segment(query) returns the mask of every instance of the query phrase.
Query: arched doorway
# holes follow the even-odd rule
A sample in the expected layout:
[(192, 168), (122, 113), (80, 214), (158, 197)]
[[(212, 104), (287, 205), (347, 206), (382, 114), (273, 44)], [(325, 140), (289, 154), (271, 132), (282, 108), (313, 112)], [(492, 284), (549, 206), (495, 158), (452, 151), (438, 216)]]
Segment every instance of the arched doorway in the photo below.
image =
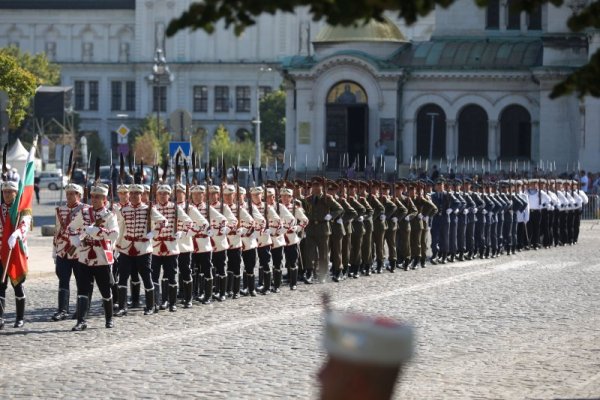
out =
[(501, 138), (500, 143), (500, 157), (504, 159), (518, 159), (531, 160), (531, 116), (527, 109), (519, 105), (509, 105), (502, 111), (500, 119), (500, 134)]
[(488, 137), (488, 117), (486, 111), (480, 106), (472, 104), (463, 108), (460, 112), (458, 120), (458, 157), (472, 157), (479, 158), (483, 157), (487, 159)]
[(329, 90), (326, 103), (326, 139), (325, 148), (328, 155), (328, 169), (336, 169), (340, 167), (340, 161), (345, 154), (349, 155), (350, 164), (355, 160), (362, 160), (367, 155), (368, 147), (368, 100), (365, 90), (355, 82), (349, 81), (340, 81)]
[[(417, 127), (416, 140), (417, 146), (416, 151), (416, 155), (428, 159), (431, 151), (433, 159), (438, 159), (446, 156), (446, 117), (445, 113), (441, 107), (435, 104), (426, 104), (419, 109), (417, 116)], [(433, 127), (433, 142), (431, 135)]]

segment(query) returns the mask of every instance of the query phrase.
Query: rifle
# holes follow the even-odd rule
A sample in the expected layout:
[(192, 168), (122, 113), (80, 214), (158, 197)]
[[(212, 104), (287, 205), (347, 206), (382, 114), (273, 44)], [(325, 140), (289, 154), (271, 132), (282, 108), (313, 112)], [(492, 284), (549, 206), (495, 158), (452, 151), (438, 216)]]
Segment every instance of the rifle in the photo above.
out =
[(194, 151), (192, 151), (192, 183), (193, 185), (197, 185), (196, 165), (196, 156)]
[(125, 180), (125, 166), (123, 153), (121, 151), (120, 156), (119, 175), (119, 184), (123, 184)]
[(227, 175), (225, 169), (225, 163), (224, 158), (222, 155), (221, 164), (221, 172), (220, 203), (220, 210), (222, 214), (224, 210), (224, 187), (227, 183)]
[(110, 153), (110, 158), (109, 177), (109, 198), (112, 206), (112, 203), (114, 199), (113, 194), (113, 190), (112, 177), (114, 169), (112, 155), (112, 150)]
[(184, 163), (185, 183), (186, 188), (185, 193), (185, 210), (186, 214), (188, 213), (189, 209), (189, 197), (190, 193), (189, 176), (189, 166), (187, 160), (187, 158), (184, 158)]
[(240, 203), (239, 194), (240, 196), (239, 189), (239, 167), (235, 165), (234, 172), (234, 180), (236, 191), (236, 215), (239, 226), (240, 220)]
[(150, 188), (148, 209), (146, 222), (147, 228), (147, 232), (151, 232), (152, 228), (152, 224), (151, 217), (153, 206), (154, 199), (153, 196), (156, 192), (153, 187), (155, 175), (158, 175), (158, 167), (155, 161), (155, 165), (153, 166), (151, 179), (150, 184)]
[[(181, 152), (178, 152), (175, 157), (174, 174), (175, 174), (174, 178), (174, 186), (180, 183), (181, 177), (181, 167), (179, 163), (180, 156)], [(174, 236), (177, 232), (178, 224), (178, 211), (177, 192), (176, 187), (174, 187), (173, 194), (173, 200), (175, 212), (174, 217), (174, 221), (173, 232)]]
[[(248, 211), (251, 216), (252, 216), (252, 203), (251, 198), (250, 189), (249, 187), (247, 192), (248, 206)], [(255, 168), (253, 162), (251, 168), (252, 183), (252, 187), (256, 186), (255, 185)]]
[(267, 193), (266, 180), (263, 179), (262, 174), (262, 167), (259, 167), (259, 181), (263, 183), (264, 198), (264, 202), (265, 206), (264, 209), (264, 216), (266, 223), (266, 228), (268, 228), (268, 216), (267, 197)]
[[(3, 149), (2, 162), (2, 168), (1, 179), (3, 182), (7, 180), (7, 172), (8, 172), (6, 160), (8, 145), (8, 143), (6, 143)], [(4, 200), (3, 195), (0, 190), (0, 200), (2, 204), (4, 204)]]
[(210, 180), (209, 173), (210, 163), (205, 163), (205, 176), (206, 194), (205, 198), (206, 206), (206, 218), (209, 223), (209, 227), (211, 224), (210, 213), (209, 192)]

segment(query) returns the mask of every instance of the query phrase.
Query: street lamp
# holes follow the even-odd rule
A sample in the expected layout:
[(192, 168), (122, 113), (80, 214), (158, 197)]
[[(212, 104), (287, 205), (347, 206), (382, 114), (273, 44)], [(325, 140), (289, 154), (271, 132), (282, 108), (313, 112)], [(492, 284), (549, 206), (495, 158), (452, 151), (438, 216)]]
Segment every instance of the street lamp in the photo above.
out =
[(434, 134), (435, 118), (440, 114), (434, 112), (426, 113), (428, 114), (426, 115), (431, 117), (431, 124), (430, 137), (429, 156), (429, 160), (433, 161), (433, 148)]
[(270, 67), (266, 66), (261, 66), (257, 74), (256, 87), (257, 113), (256, 118), (251, 122), (256, 125), (255, 132), (255, 165), (260, 168), (261, 162), (261, 156), (260, 133), (261, 118), (260, 115), (260, 89), (259, 82), (261, 75), (265, 72), (270, 72), (274, 70)]
[(163, 49), (157, 48), (152, 69), (152, 73), (148, 76), (148, 80), (152, 83), (156, 93), (156, 110), (157, 136), (159, 136), (160, 132), (161, 91), (161, 83), (164, 85), (171, 83), (174, 78), (173, 74), (171, 73), (162, 50)]

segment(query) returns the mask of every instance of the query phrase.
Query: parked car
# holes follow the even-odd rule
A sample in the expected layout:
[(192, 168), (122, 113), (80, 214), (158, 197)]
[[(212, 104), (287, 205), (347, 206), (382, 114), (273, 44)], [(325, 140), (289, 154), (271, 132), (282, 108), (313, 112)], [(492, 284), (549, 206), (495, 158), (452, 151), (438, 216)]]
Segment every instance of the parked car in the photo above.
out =
[(86, 174), (84, 170), (77, 168), (72, 172), (71, 178), (71, 182), (76, 184), (83, 185), (85, 184), (86, 178)]
[(57, 190), (63, 187), (67, 184), (67, 177), (62, 175), (62, 171), (58, 170), (56, 171), (40, 171), (38, 175), (40, 179), (40, 188), (46, 188), (50, 190)]

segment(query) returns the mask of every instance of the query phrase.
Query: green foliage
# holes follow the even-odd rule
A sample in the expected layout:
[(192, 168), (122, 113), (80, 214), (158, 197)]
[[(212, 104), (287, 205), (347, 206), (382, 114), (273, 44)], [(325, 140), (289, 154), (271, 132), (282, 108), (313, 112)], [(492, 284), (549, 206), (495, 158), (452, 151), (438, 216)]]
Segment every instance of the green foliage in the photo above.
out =
[[(130, 140), (132, 141), (137, 157), (141, 158), (143, 153), (144, 159), (148, 162), (153, 162), (156, 154), (158, 154), (157, 163), (162, 163), (163, 157), (169, 154), (169, 143), (171, 140), (171, 134), (168, 132), (162, 119), (157, 124), (157, 118), (153, 115), (148, 115), (142, 122)], [(137, 151), (138, 145), (140, 149), (140, 153), (138, 155)], [(148, 143), (142, 143), (145, 139)]]
[(221, 161), (221, 154), (224, 157), (227, 168), (237, 164), (239, 154), (240, 164), (246, 165), (248, 159), (254, 159), (255, 150), (253, 141), (243, 141), (237, 142), (230, 139), (229, 133), (222, 125), (219, 126), (210, 143), (210, 152), (212, 160), (216, 160), (217, 156)]
[[(167, 27), (167, 35), (172, 36), (181, 30), (188, 28), (193, 30), (201, 29), (209, 33), (213, 32), (218, 21), (224, 21), (226, 27), (233, 26), (235, 32), (238, 36), (248, 27), (254, 25), (258, 16), (262, 14), (274, 14), (278, 12), (293, 13), (298, 7), (308, 7), (314, 21), (324, 20), (327, 24), (347, 26), (365, 23), (372, 19), (382, 20), (386, 11), (394, 12), (409, 25), (415, 22), (418, 17), (427, 15), (437, 7), (447, 8), (456, 0), (351, 0), (280, 0), (249, 0), (243, 1), (215, 0), (204, 0), (200, 2), (195, 2), (179, 17), (172, 20)], [(596, 72), (600, 69), (600, 49), (588, 63), (577, 69), (553, 90), (551, 97), (557, 97), (575, 92), (581, 97), (588, 94), (596, 97), (600, 96), (600, 81)], [(600, 0), (595, 0), (588, 3), (565, 22), (571, 30), (578, 32), (589, 28), (600, 29)], [(542, 4), (549, 3), (560, 7), (565, 0), (514, 0), (513, 8), (525, 11), (531, 11)], [(488, 0), (473, 0), (478, 6), (483, 7), (487, 5)]]
[(260, 102), (261, 122), (261, 142), (268, 146), (273, 143), (277, 143), (279, 149), (283, 149), (285, 145), (285, 111), (286, 93), (282, 90), (278, 90), (270, 93), (263, 97)]
[(196, 132), (191, 135), (192, 148), (195, 153), (196, 154), (200, 155), (204, 154), (205, 144), (206, 146), (206, 141), (208, 133), (205, 128), (199, 128)]
[(0, 91), (6, 92), (8, 96), (8, 106), (7, 110), (10, 120), (10, 128), (13, 129), (17, 127), (25, 117), (32, 98), (35, 93), (36, 87), (36, 79), (33, 74), (20, 67), (14, 57), (0, 53)]
[(43, 52), (33, 55), (27, 52), (22, 53), (18, 47), (10, 47), (0, 49), (0, 54), (5, 54), (14, 57), (20, 67), (28, 71), (35, 76), (37, 85), (56, 85), (60, 83), (60, 66), (56, 64), (51, 63)]
[(87, 139), (88, 152), (91, 154), (92, 164), (96, 158), (100, 158), (101, 164), (108, 164), (110, 161), (110, 156), (107, 150), (99, 136), (98, 132), (93, 132), (87, 133), (85, 135)]

